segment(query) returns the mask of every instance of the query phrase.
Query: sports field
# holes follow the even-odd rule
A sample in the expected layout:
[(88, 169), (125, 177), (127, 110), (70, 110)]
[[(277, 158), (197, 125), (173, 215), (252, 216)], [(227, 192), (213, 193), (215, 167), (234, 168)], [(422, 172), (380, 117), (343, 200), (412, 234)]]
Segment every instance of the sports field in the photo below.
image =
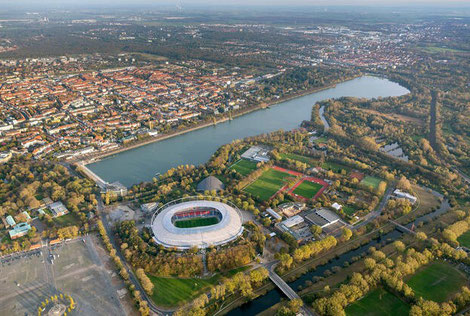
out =
[(468, 231), (466, 232), (457, 238), (457, 242), (458, 241), (460, 246), (463, 246), (467, 248), (470, 248), (470, 231)]
[(154, 291), (151, 297), (156, 304), (160, 306), (176, 306), (188, 301), (196, 296), (211, 285), (215, 285), (219, 279), (219, 275), (217, 275), (208, 279), (190, 278), (184, 279), (180, 278), (160, 277), (149, 275), (148, 276), (154, 285)]
[(262, 200), (268, 200), (272, 196), (280, 189), (284, 186), (287, 179), (294, 177), (287, 173), (277, 170), (272, 169), (268, 169), (256, 180), (245, 188), (244, 187), (244, 191), (249, 193), (257, 197)]
[(305, 163), (310, 166), (312, 167), (317, 165), (315, 160), (312, 158), (305, 156), (293, 153), (281, 153), (280, 155), (282, 159), (287, 159), (299, 161)]
[(427, 300), (432, 300), (436, 302), (442, 302), (446, 300), (460, 289), (467, 281), (466, 277), (458, 270), (448, 263), (439, 261), (430, 264), (422, 268), (416, 273), (406, 282), (414, 291), (417, 297), (422, 297)]
[(252, 172), (257, 169), (257, 163), (253, 161), (251, 161), (244, 159), (240, 159), (229, 167), (229, 169), (233, 169), (237, 171), (239, 173), (244, 176), (246, 176)]
[(367, 187), (372, 187), (374, 190), (377, 189), (382, 179), (375, 177), (371, 176), (367, 176), (363, 178), (363, 180), (359, 183)]
[(174, 225), (179, 228), (186, 228), (201, 227), (213, 225), (218, 223), (219, 219), (215, 217), (210, 217), (206, 218), (194, 218), (182, 220), (174, 221)]
[(312, 199), (323, 187), (321, 184), (309, 181), (302, 181), (293, 191), (294, 195), (298, 195), (308, 199)]
[(410, 309), (409, 305), (402, 301), (396, 296), (381, 288), (378, 288), (368, 293), (366, 296), (345, 308), (346, 315), (359, 316), (367, 315), (368, 316), (408, 315)]

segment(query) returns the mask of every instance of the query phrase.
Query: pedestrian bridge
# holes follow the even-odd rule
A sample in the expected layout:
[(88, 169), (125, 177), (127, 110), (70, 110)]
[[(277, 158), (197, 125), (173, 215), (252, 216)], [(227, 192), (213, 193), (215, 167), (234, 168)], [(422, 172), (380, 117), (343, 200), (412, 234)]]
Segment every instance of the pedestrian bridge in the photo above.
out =
[[(269, 277), (274, 284), (291, 300), (296, 299), (301, 299), (299, 295), (274, 271), (275, 265), (276, 264), (272, 265), (270, 269), (268, 269), (269, 273)], [(301, 308), (301, 313), (306, 316), (315, 316), (315, 314), (307, 308), (305, 306)]]

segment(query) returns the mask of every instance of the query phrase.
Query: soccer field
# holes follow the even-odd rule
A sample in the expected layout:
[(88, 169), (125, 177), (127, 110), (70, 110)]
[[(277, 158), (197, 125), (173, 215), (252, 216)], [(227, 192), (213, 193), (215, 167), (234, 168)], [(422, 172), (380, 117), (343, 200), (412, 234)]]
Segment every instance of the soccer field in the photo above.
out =
[(406, 282), (414, 291), (417, 297), (422, 297), (427, 300), (432, 300), (436, 302), (442, 302), (458, 291), (467, 281), (465, 276), (450, 264), (443, 262), (434, 262), (421, 269), (416, 273)]
[(356, 316), (361, 316), (365, 315), (369, 316), (408, 315), (410, 309), (409, 305), (402, 301), (396, 296), (381, 288), (378, 288), (368, 293), (366, 296), (350, 305), (345, 309), (346, 315)]
[(252, 172), (257, 169), (257, 163), (253, 161), (251, 161), (244, 159), (240, 159), (228, 168), (235, 170), (239, 173), (244, 176), (246, 176)]
[(377, 189), (379, 185), (382, 180), (382, 179), (375, 177), (371, 176), (367, 176), (359, 183), (362, 185), (367, 186), (365, 187), (370, 187), (370, 185), (373, 189)]
[(299, 186), (296, 187), (292, 193), (304, 197), (308, 199), (312, 199), (321, 189), (323, 186), (320, 184), (314, 182), (308, 181), (302, 181)]
[(217, 275), (207, 279), (193, 278), (183, 278), (159, 277), (148, 275), (151, 281), (154, 285), (154, 290), (151, 296), (152, 300), (159, 306), (176, 306), (186, 302), (195, 297), (204, 289), (216, 284), (221, 276)]
[(186, 228), (201, 227), (213, 225), (218, 223), (220, 221), (215, 217), (210, 217), (206, 218), (194, 218), (182, 220), (174, 221), (174, 225), (179, 228)]
[(287, 178), (292, 178), (293, 176), (287, 173), (272, 169), (270, 169), (265, 172), (256, 180), (245, 188), (244, 191), (249, 193), (257, 197), (262, 200), (268, 200), (272, 196), (280, 189), (285, 185)]

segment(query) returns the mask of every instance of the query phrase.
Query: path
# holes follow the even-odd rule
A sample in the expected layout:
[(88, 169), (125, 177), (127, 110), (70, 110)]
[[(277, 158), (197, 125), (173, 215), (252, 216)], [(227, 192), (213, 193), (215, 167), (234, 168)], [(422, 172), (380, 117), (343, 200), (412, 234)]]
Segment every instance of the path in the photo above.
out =
[(400, 224), (399, 223), (392, 220), (389, 220), (389, 222), (397, 226), (397, 229), (405, 233), (409, 233), (413, 235), (416, 235), (416, 232)]
[[(271, 262), (266, 265), (267, 270), (268, 269), (269, 273), (269, 277), (274, 284), (287, 296), (290, 300), (299, 299), (301, 300), (300, 296), (279, 276), (274, 270), (277, 263), (277, 261), (273, 262)], [(313, 316), (317, 314), (315, 314), (307, 308), (305, 306), (301, 308), (301, 312), (305, 315)]]

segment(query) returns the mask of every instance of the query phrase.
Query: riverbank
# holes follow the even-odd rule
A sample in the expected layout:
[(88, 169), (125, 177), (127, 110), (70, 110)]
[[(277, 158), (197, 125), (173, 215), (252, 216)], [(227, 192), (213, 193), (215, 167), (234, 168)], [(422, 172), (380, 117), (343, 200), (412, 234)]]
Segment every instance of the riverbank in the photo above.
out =
[(84, 165), (96, 162), (108, 157), (127, 151), (178, 136), (194, 131), (229, 121), (256, 111), (265, 109), (275, 105), (318, 92), (329, 89), (334, 88), (339, 84), (344, 83), (361, 77), (364, 75), (360, 74), (335, 83), (333, 83), (322, 87), (318, 87), (307, 90), (273, 100), (268, 103), (260, 103), (233, 113), (231, 117), (225, 115), (219, 119), (214, 116), (216, 120), (211, 122), (202, 123), (198, 125), (186, 128), (180, 131), (170, 133), (148, 138), (138, 142), (107, 151), (82, 156), (78, 159), (69, 162), (79, 162)]

